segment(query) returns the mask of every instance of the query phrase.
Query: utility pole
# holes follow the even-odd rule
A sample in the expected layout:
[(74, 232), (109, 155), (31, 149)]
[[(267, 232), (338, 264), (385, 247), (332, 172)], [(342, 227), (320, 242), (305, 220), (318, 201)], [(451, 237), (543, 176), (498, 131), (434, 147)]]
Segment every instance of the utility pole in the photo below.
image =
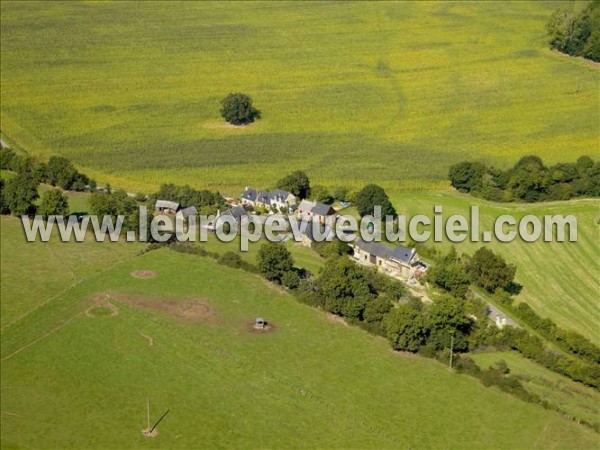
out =
[(451, 370), (453, 367), (453, 346), (454, 336), (454, 332), (451, 332), (451, 338), (450, 353), (450, 357), (449, 366)]
[(150, 408), (149, 399), (147, 396), (147, 426), (146, 430), (150, 431)]

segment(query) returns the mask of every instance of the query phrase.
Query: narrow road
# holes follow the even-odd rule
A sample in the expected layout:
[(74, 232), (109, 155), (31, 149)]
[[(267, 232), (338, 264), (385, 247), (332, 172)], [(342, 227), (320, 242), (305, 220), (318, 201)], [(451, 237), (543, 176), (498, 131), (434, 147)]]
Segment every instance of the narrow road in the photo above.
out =
[(510, 326), (514, 328), (520, 328), (520, 326), (512, 319), (493, 305), (483, 296), (477, 292), (470, 290), (476, 298), (480, 299), (486, 303), (487, 307), (488, 317), (495, 323), (499, 326)]

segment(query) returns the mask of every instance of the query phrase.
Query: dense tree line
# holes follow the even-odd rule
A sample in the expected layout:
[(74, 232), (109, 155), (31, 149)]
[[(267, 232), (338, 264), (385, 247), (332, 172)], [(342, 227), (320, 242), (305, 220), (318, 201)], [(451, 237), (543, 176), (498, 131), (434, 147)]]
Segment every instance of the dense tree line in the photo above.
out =
[(33, 177), (39, 183), (45, 183), (59, 187), (64, 190), (83, 191), (87, 189), (95, 189), (96, 185), (95, 181), (83, 174), (77, 171), (72, 162), (66, 158), (58, 156), (51, 156), (47, 163), (39, 161), (30, 157), (17, 154), (12, 150), (7, 148), (3, 148), (0, 153), (0, 169), (13, 171), (19, 174), (23, 173), (27, 173)]
[(512, 295), (518, 286), (514, 281), (516, 266), (507, 263), (503, 258), (486, 247), (481, 247), (471, 257), (467, 256), (459, 257), (454, 248), (438, 259), (427, 275), (427, 280), (438, 288), (458, 298), (468, 298), (470, 284), (474, 284), (488, 291), (514, 315), (547, 339), (557, 344), (565, 351), (593, 363), (600, 364), (600, 349), (587, 339), (575, 332), (561, 329), (550, 318), (541, 318), (527, 303), (521, 302), (514, 308)]
[(600, 61), (600, 0), (594, 0), (584, 9), (578, 13), (571, 10), (561, 9), (555, 11), (552, 15), (547, 25), (547, 30), (550, 37), (550, 46), (554, 49), (572, 56), (580, 56), (598, 62)]
[(122, 190), (104, 192), (96, 192), (92, 193), (89, 203), (90, 207), (90, 214), (99, 216), (101, 218), (106, 216), (112, 218), (115, 224), (118, 216), (124, 216), (124, 221), (122, 227), (124, 231), (134, 231), (138, 233), (143, 231), (139, 228), (143, 227), (148, 240), (152, 240), (150, 229), (150, 224), (152, 219), (152, 215), (148, 214), (144, 223), (140, 223), (140, 210), (135, 199), (128, 196), (126, 192)]
[(462, 192), (466, 192), (489, 200), (501, 202), (519, 201), (532, 202), (558, 200), (566, 200), (578, 197), (600, 197), (600, 162), (594, 162), (589, 156), (582, 156), (574, 163), (560, 163), (548, 168), (538, 156), (530, 155), (522, 158), (511, 168), (505, 171), (491, 167), (479, 162), (461, 162), (450, 167), (449, 176), (452, 186)]
[(68, 199), (60, 190), (56, 189), (43, 193), (39, 207), (36, 205), (39, 198), (38, 190), (40, 183), (46, 183), (67, 190), (82, 191), (88, 189), (95, 189), (96, 182), (76, 170), (74, 166), (68, 159), (58, 156), (51, 156), (47, 163), (15, 153), (12, 149), (4, 148), (0, 150), (0, 169), (16, 172), (16, 176), (5, 181), (0, 179), (0, 210), (1, 214), (30, 215), (38, 213), (47, 218), (50, 215), (66, 215), (68, 211)]
[(206, 190), (197, 190), (187, 185), (183, 186), (178, 186), (171, 183), (161, 185), (158, 191), (150, 196), (149, 201), (152, 205), (159, 199), (173, 201), (178, 203), (183, 207), (195, 206), (199, 211), (200, 214), (214, 214), (218, 210), (226, 207), (224, 199), (219, 192), (214, 192)]

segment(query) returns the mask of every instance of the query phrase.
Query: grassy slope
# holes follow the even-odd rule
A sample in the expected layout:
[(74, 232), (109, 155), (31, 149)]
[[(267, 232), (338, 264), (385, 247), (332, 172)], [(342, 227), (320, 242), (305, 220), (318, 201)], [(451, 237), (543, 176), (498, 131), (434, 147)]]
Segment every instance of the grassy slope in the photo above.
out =
[[(553, 413), (483, 386), (469, 377), (453, 375), (436, 362), (415, 357), (403, 357), (390, 352), (386, 342), (356, 328), (328, 322), (323, 314), (299, 304), (291, 297), (267, 286), (261, 278), (219, 266), (207, 259), (163, 250), (146, 254), (80, 284), (2, 334), (2, 378), (3, 444), (42, 447), (280, 447), (445, 447), (450, 442), (463, 448), (592, 448), (599, 436)], [(135, 309), (117, 301), (118, 317), (89, 317), (80, 314), (94, 293), (108, 290), (164, 298), (203, 298), (213, 306), (215, 314), (209, 323), (183, 323), (149, 310)], [(154, 419), (168, 407), (171, 411), (155, 440), (148, 441), (139, 434), (144, 425), (145, 397), (151, 398)], [(246, 324), (259, 314), (276, 324), (276, 331), (264, 336), (248, 334)], [(159, 276), (152, 280), (133, 280), (128, 273), (136, 268), (156, 270)], [(41, 340), (12, 357), (6, 357), (42, 335)], [(142, 333), (154, 338), (151, 348)], [(53, 333), (45, 334), (69, 320), (66, 325)]]
[(1, 232), (0, 238), (2, 272), (1, 281), (1, 312), (0, 325), (4, 327), (43, 303), (59, 295), (66, 289), (101, 271), (112, 267), (119, 262), (132, 257), (143, 248), (142, 244), (115, 245), (107, 243), (97, 243), (90, 239), (84, 242), (71, 244), (59, 242), (56, 235), (48, 243), (36, 242), (25, 245), (25, 237), (20, 220), (12, 217), (0, 216)]
[[(550, 162), (570, 160), (597, 149), (599, 125), (598, 69), (587, 62), (554, 54), (546, 49), (545, 23), (558, 2), (493, 2), (313, 3), (183, 3), (174, 7), (171, 2), (128, 3), (92, 2), (40, 3), (2, 1), (1, 130), (33, 153), (66, 155), (102, 182), (149, 191), (166, 180), (235, 192), (247, 184), (268, 186), (284, 172), (300, 167), (324, 184), (357, 186), (373, 180), (393, 189), (440, 186), (452, 161), (475, 158), (506, 166), (522, 154), (537, 153)], [(237, 89), (251, 94), (264, 116), (260, 122), (240, 130), (221, 125), (218, 112), (220, 98)]]
[(504, 360), (510, 369), (512, 374), (520, 377), (526, 389), (538, 395), (543, 399), (561, 407), (567, 414), (596, 423), (600, 420), (600, 393), (591, 388), (582, 385), (542, 367), (514, 352), (493, 352), (489, 353), (478, 353), (469, 355), (483, 368), (487, 368), (499, 360)]
[[(442, 205), (445, 219), (454, 214), (461, 214), (469, 217), (469, 205), (478, 205), (480, 209), (481, 231), (493, 229), (492, 221), (501, 214), (511, 214), (518, 218), (530, 213), (539, 217), (548, 214), (574, 215), (578, 223), (578, 243), (547, 243), (543, 242), (527, 243), (519, 240), (509, 243), (491, 242), (487, 244), (500, 253), (510, 262), (517, 265), (517, 281), (524, 286), (516, 301), (527, 301), (542, 317), (549, 317), (561, 326), (577, 330), (595, 342), (600, 344), (598, 296), (600, 289), (600, 247), (598, 243), (599, 224), (598, 200), (581, 200), (533, 205), (496, 204), (459, 194), (433, 194), (418, 193), (393, 195), (392, 199), (398, 211), (407, 215), (424, 214), (433, 217), (433, 205)], [(473, 253), (483, 242), (473, 243), (466, 241), (456, 245), (459, 252)], [(446, 241), (440, 244), (441, 250), (446, 251), (450, 244)]]

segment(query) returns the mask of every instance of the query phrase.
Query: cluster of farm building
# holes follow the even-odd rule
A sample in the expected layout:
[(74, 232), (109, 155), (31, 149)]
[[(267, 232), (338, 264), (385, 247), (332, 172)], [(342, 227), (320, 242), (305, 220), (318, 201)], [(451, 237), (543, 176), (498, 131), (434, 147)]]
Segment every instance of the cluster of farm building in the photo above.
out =
[[(272, 191), (265, 191), (247, 187), (238, 198), (225, 197), (228, 208), (224, 212), (218, 211), (217, 216), (231, 216), (238, 225), (240, 231), (242, 220), (252, 214), (291, 214), (300, 220), (305, 220), (310, 223), (315, 222), (321, 226), (321, 236), (334, 235), (332, 225), (338, 213), (333, 206), (316, 201), (298, 198), (290, 192), (280, 189)], [(353, 256), (358, 263), (368, 266), (374, 266), (388, 275), (409, 281), (422, 275), (427, 269), (426, 263), (422, 261), (415, 249), (400, 245), (393, 247), (376, 242), (369, 242), (359, 238), (353, 242)], [(174, 214), (184, 219), (197, 215), (198, 211), (194, 205), (183, 208), (176, 202), (165, 200), (156, 200), (155, 209), (158, 213), (169, 214)], [(301, 237), (302, 245), (311, 246), (315, 240), (312, 226), (307, 226)]]

